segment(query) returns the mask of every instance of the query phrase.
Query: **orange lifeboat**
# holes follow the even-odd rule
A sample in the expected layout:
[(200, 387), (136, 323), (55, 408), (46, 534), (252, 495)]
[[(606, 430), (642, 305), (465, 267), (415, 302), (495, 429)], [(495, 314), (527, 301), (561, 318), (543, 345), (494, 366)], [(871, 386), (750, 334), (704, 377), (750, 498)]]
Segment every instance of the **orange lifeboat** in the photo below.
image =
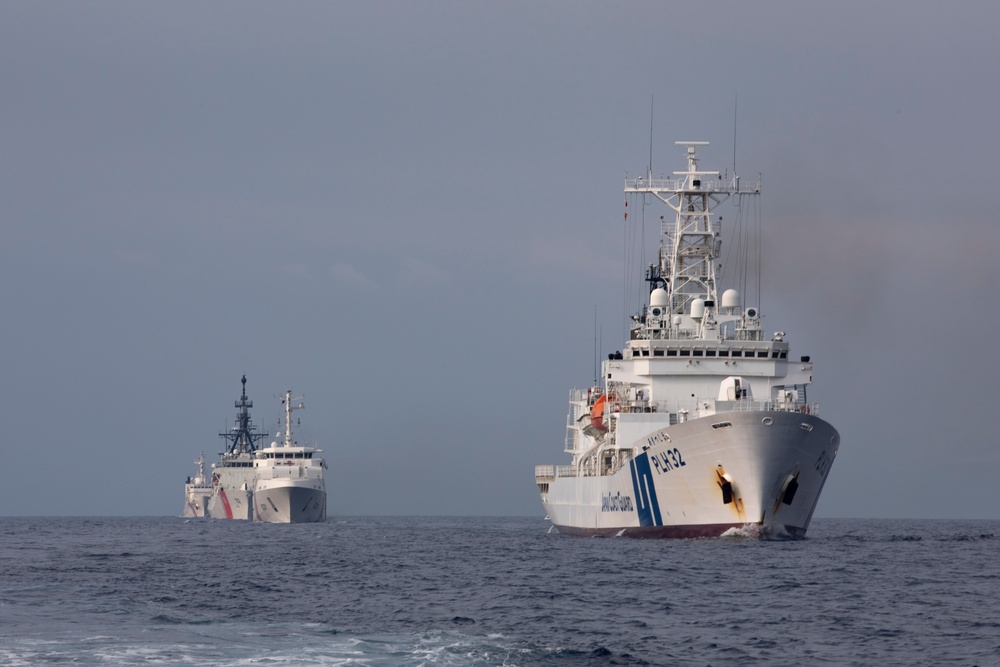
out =
[(591, 422), (594, 427), (605, 432), (608, 428), (604, 421), (604, 416), (607, 406), (607, 395), (603, 394), (596, 400), (591, 408)]

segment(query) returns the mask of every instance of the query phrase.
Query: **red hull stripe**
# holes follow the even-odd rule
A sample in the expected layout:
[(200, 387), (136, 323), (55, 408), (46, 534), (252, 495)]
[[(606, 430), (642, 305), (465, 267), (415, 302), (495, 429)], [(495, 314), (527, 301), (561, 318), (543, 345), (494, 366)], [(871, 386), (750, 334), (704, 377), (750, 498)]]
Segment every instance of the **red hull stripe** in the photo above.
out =
[(233, 514), (228, 499), (224, 490), (220, 490), (220, 497), (222, 501), (226, 516), (229, 519), (233, 519)]

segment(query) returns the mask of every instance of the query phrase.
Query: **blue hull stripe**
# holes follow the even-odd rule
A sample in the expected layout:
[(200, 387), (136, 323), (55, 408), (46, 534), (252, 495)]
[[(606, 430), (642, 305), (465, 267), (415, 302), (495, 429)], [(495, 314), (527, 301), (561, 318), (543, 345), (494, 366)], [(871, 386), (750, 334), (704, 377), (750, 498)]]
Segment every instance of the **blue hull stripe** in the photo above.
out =
[(663, 525), (650, 466), (648, 455), (644, 453), (630, 461), (630, 467), (637, 512), (640, 526), (659, 526)]

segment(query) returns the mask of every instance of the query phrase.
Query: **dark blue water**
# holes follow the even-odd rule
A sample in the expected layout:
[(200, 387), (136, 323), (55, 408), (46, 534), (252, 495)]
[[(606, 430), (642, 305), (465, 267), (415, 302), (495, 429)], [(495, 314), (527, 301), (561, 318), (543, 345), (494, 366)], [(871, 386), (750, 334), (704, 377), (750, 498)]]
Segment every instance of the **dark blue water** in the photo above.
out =
[(541, 518), (350, 518), (309, 525), (268, 525), (170, 518), (0, 518), (0, 665), (403, 665), (1000, 665), (1000, 521), (815, 520), (805, 541), (767, 541), (733, 538), (674, 541), (568, 538), (549, 533)]

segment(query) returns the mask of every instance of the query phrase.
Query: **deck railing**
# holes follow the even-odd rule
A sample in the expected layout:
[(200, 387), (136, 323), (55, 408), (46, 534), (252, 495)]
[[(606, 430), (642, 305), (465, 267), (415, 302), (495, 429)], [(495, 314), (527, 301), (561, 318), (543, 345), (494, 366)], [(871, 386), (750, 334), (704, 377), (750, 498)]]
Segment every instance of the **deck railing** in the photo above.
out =
[(655, 178), (640, 177), (636, 178), (626, 178), (625, 185), (625, 192), (665, 191), (670, 192), (724, 192), (746, 194), (759, 193), (761, 184), (759, 179), (750, 179), (748, 183), (743, 183), (738, 177), (727, 180), (719, 178), (702, 178), (697, 187), (688, 184), (688, 178)]
[(535, 478), (546, 478), (550, 479), (555, 477), (555, 466), (551, 465), (539, 465), (535, 467)]

